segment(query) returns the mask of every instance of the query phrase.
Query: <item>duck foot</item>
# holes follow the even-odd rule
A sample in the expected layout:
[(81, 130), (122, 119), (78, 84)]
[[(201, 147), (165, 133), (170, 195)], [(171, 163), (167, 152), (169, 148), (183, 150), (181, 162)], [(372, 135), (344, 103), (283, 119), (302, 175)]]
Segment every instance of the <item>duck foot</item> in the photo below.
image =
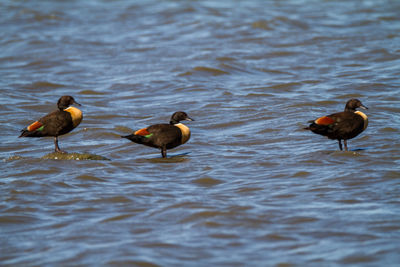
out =
[(347, 140), (345, 139), (343, 140), (344, 144), (345, 151), (348, 151), (347, 142)]
[(167, 151), (165, 147), (164, 146), (161, 150), (161, 153), (163, 158), (167, 158)]
[(341, 139), (338, 139), (339, 148), (342, 152), (343, 149), (342, 146)]
[(67, 154), (68, 152), (61, 150), (58, 144), (58, 139), (57, 135), (54, 139), (55, 148), (55, 152), (58, 153)]

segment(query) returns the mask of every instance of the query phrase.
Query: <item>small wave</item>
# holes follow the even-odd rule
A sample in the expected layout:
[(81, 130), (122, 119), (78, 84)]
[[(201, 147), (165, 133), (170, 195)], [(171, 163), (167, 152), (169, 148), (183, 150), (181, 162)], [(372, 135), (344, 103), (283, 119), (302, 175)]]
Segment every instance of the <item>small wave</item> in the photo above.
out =
[(201, 177), (203, 178), (198, 178), (192, 181), (192, 182), (202, 186), (209, 187), (210, 187), (223, 183), (223, 181), (221, 180), (209, 177)]
[(215, 76), (224, 75), (230, 74), (230, 73), (220, 69), (208, 67), (200, 66), (196, 66), (198, 67), (194, 67), (192, 71), (189, 71), (181, 74), (178, 76), (188, 76), (196, 74), (202, 74)]

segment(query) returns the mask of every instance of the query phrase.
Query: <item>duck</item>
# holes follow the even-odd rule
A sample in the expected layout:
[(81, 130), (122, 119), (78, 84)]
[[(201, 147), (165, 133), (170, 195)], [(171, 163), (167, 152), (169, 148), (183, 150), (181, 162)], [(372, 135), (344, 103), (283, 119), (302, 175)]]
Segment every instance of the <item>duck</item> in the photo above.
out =
[(345, 151), (348, 151), (347, 140), (354, 138), (364, 131), (368, 125), (368, 119), (367, 115), (360, 111), (355, 110), (359, 108), (367, 110), (368, 108), (362, 104), (360, 100), (356, 99), (349, 99), (346, 104), (344, 111), (320, 117), (313, 121), (309, 121), (310, 125), (303, 129), (310, 130), (314, 133), (321, 135), (326, 136), (330, 139), (334, 140), (338, 140), (339, 149), (342, 151), (343, 149), (341, 140), (343, 140), (344, 146)]
[(42, 137), (53, 136), (54, 138), (55, 152), (64, 153), (68, 153), (62, 150), (61, 150), (58, 144), (58, 137), (68, 133), (77, 127), (81, 123), (83, 116), (82, 111), (75, 107), (70, 106), (74, 104), (81, 106), (72, 96), (66, 95), (59, 98), (57, 105), (58, 109), (48, 114), (21, 130), (21, 133), (19, 137)]
[(180, 121), (184, 120), (189, 121), (195, 121), (191, 118), (185, 112), (181, 111), (177, 111), (171, 116), (169, 124), (156, 124), (140, 129), (129, 135), (120, 137), (125, 138), (135, 143), (140, 144), (151, 147), (160, 149), (162, 157), (165, 158), (167, 157), (167, 149), (172, 149), (178, 146), (186, 143), (190, 138), (191, 133), (189, 128)]

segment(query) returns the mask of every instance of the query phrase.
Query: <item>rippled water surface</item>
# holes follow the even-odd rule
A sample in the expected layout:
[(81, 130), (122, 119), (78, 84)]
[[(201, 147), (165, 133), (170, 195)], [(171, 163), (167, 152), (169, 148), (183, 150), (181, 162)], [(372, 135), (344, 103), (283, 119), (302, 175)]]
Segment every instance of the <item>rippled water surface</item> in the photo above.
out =
[[(0, 182), (0, 266), (80, 266), (84, 265), (183, 266), (398, 266), (400, 262), (400, 88), (400, 1), (308, 1), (304, 0), (282, 1), (96, 1), (0, 1), (0, 118), (2, 129), (0, 140), (1, 175)], [(358, 97), (368, 108), (369, 126), (361, 135), (349, 141), (350, 152), (339, 152), (337, 142), (304, 130), (308, 120), (343, 110), (346, 100)], [(53, 138), (17, 138), (22, 128), (55, 108), (60, 95), (72, 95), (82, 106), (84, 120), (74, 131), (60, 138), (60, 147), (72, 154), (68, 157), (53, 155)], [(193, 135), (188, 143), (168, 152), (169, 158), (162, 159), (159, 150), (134, 144), (119, 136), (154, 123), (168, 122), (172, 112), (185, 110), (195, 121), (187, 123)]]

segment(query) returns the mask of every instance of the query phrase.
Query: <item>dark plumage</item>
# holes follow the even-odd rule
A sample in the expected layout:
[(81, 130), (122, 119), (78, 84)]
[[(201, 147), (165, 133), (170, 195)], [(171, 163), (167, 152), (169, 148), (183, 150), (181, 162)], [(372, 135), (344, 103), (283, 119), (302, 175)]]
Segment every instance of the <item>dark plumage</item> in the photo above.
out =
[(52, 112), (41, 118), (22, 130), (21, 131), (21, 135), (18, 137), (37, 137), (54, 136), (55, 151), (66, 153), (60, 149), (58, 145), (58, 136), (68, 133), (79, 125), (82, 119), (82, 112), (78, 109), (70, 105), (74, 104), (81, 105), (76, 102), (72, 96), (63, 96), (57, 101), (58, 110)]
[(190, 136), (190, 131), (188, 127), (180, 122), (184, 120), (193, 121), (185, 112), (180, 111), (173, 113), (169, 124), (157, 124), (138, 130), (132, 134), (125, 136), (120, 137), (126, 138), (136, 143), (141, 144), (152, 147), (161, 149), (162, 158), (166, 158), (167, 154), (167, 149), (171, 149), (185, 143), (189, 140)]
[(346, 104), (344, 112), (335, 113), (333, 114), (321, 117), (311, 122), (311, 124), (304, 129), (310, 130), (315, 133), (321, 135), (326, 136), (331, 139), (338, 140), (340, 150), (343, 150), (341, 140), (345, 141), (344, 142), (344, 147), (346, 151), (348, 150), (347, 145), (347, 140), (355, 137), (365, 130), (368, 125), (368, 119), (366, 115), (360, 111), (356, 111), (357, 107), (358, 108), (368, 109), (357, 99), (350, 99)]

